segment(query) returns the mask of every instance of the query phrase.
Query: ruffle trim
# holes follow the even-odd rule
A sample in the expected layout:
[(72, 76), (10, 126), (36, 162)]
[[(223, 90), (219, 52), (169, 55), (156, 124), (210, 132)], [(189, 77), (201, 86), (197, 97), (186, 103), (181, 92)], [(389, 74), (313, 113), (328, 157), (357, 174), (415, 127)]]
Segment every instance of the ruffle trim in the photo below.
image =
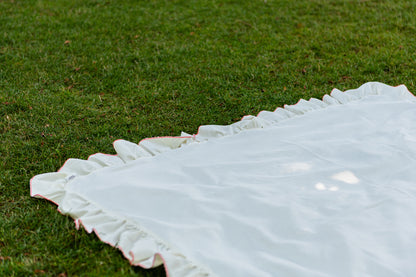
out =
[(191, 135), (184, 133), (177, 137), (159, 137), (144, 139), (137, 144), (123, 140), (116, 140), (113, 144), (117, 154), (113, 155), (98, 153), (90, 156), (87, 160), (73, 159), (68, 159), (58, 172), (41, 174), (33, 177), (30, 182), (30, 193), (32, 197), (43, 198), (55, 203), (61, 213), (70, 215), (74, 219), (77, 229), (81, 225), (90, 233), (94, 231), (100, 240), (120, 249), (132, 265), (148, 268), (154, 267), (164, 264), (168, 276), (215, 276), (211, 271), (196, 263), (141, 226), (103, 209), (78, 195), (66, 191), (65, 186), (75, 178), (87, 175), (99, 169), (106, 167), (119, 166), (144, 157), (151, 157), (170, 150), (184, 147), (188, 144), (198, 143), (226, 136), (237, 134), (246, 130), (264, 128), (288, 119), (330, 106), (343, 104), (372, 95), (386, 95), (415, 102), (415, 96), (403, 85), (393, 87), (377, 82), (369, 82), (356, 89), (343, 92), (337, 89), (332, 90), (331, 95), (325, 95), (322, 100), (312, 98), (308, 101), (301, 99), (296, 105), (286, 105), (282, 108), (277, 108), (274, 112), (262, 111), (256, 116), (245, 116), (238, 122), (226, 126), (212, 125), (200, 126), (196, 135)]

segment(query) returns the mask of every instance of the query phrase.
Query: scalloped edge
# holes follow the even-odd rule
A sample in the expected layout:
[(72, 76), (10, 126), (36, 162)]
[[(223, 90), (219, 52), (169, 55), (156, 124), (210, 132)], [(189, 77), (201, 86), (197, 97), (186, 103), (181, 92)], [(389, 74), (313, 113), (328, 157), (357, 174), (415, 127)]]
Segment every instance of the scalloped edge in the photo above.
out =
[(94, 232), (101, 241), (119, 249), (131, 265), (146, 268), (151, 268), (164, 264), (167, 276), (216, 276), (213, 272), (191, 260), (149, 231), (138, 224), (102, 209), (97, 205), (79, 195), (68, 193), (65, 189), (66, 184), (78, 176), (84, 176), (104, 167), (120, 166), (140, 158), (154, 156), (164, 152), (191, 144), (232, 135), (251, 129), (265, 128), (291, 118), (330, 106), (343, 104), (372, 95), (390, 95), (415, 102), (415, 96), (403, 85), (393, 87), (377, 82), (368, 82), (356, 89), (343, 92), (337, 89), (333, 89), (330, 95), (326, 95), (320, 100), (313, 98), (307, 101), (302, 99), (294, 105), (286, 105), (282, 108), (277, 108), (274, 112), (262, 111), (256, 116), (245, 116), (239, 121), (230, 125), (203, 125), (199, 127), (196, 135), (190, 135), (183, 132), (181, 136), (173, 137), (159, 137), (143, 139), (137, 144), (123, 140), (116, 140), (113, 144), (117, 154), (113, 155), (98, 153), (91, 155), (87, 160), (73, 159), (68, 159), (57, 172), (40, 174), (33, 177), (30, 181), (30, 196), (45, 199), (58, 206), (58, 211), (71, 216), (74, 220), (77, 230), (81, 225), (89, 233)]

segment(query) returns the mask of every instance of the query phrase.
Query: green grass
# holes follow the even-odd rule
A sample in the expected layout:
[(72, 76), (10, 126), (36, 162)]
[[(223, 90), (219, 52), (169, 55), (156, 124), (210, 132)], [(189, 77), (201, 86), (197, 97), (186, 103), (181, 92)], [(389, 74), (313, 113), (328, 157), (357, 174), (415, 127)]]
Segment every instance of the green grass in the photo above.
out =
[(194, 134), (200, 124), (231, 124), (247, 114), (256, 114), (262, 110), (273, 110), (280, 105), (296, 103), (300, 98), (321, 97), (335, 87), (343, 90), (357, 87), (367, 81), (380, 81), (392, 85), (405, 84), (411, 91), (415, 91), (416, 62), (415, 15), (416, 2), (391, 0), (379, 1), (304, 0), (290, 1), (166, 1), (16, 0), (0, 0), (0, 276), (164, 276), (163, 268), (147, 271), (130, 266), (119, 251), (99, 241), (95, 235), (76, 230), (71, 219), (60, 214), (52, 203), (29, 197), (29, 179), (36, 174), (55, 171), (70, 157), (85, 158), (96, 152), (113, 153), (112, 143), (116, 138), (137, 142), (146, 137), (166, 135), (179, 135), (181, 130)]

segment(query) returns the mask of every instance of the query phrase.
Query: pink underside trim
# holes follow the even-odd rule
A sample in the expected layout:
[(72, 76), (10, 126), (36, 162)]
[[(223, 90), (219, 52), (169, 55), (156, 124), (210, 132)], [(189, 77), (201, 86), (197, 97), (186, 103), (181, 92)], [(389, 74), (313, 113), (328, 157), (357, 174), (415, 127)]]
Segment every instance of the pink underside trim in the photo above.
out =
[[(33, 197), (40, 197), (51, 202), (57, 206), (59, 207), (59, 204), (52, 200), (44, 196), (39, 194), (35, 194), (35, 196), (32, 192), (32, 183), (33, 179), (37, 176), (35, 176), (31, 178), (30, 181), (30, 195)], [(62, 214), (59, 210), (58, 208), (58, 211)]]
[[(200, 131), (201, 126), (199, 126), (196, 134), (189, 136), (163, 136), (146, 138), (142, 139), (139, 143), (136, 144), (140, 144), (140, 142), (147, 140), (157, 139), (164, 138), (194, 138), (198, 135)], [(246, 116), (250, 116), (249, 115), (245, 115), (239, 120), (242, 121)], [(293, 105), (297, 105), (303, 99), (299, 99), (297, 103)], [(403, 85), (405, 84), (399, 84), (401, 85), (394, 86), (392, 86), (396, 88)], [(331, 90), (331, 94), (334, 90), (338, 90), (335, 88)], [(278, 107), (273, 111), (275, 111), (282, 107)], [(262, 112), (266, 110), (264, 110), (262, 111), (260, 111), (257, 115), (257, 116)], [(413, 96), (415, 96), (416, 97), (413, 93), (412, 92)]]
[[(92, 228), (92, 233), (93, 231), (98, 238), (98, 239), (104, 242), (112, 247), (119, 249), (132, 266), (139, 266), (145, 269), (149, 269), (154, 267), (156, 259), (156, 256), (158, 256), (162, 259), (164, 268), (166, 273), (166, 277), (170, 276), (166, 263), (166, 261), (163, 256), (159, 253), (155, 253), (153, 257), (152, 265), (149, 267), (139, 263), (134, 263), (134, 256), (133, 252), (130, 251), (129, 253), (132, 258), (129, 257), (124, 250), (120, 246), (116, 246), (109, 242), (102, 239), (95, 228)], [(41, 198), (51, 202), (57, 206), (57, 210), (60, 214), (64, 215), (59, 209), (59, 204), (52, 200), (42, 195), (38, 194), (32, 194), (32, 181), (35, 176), (30, 179), (30, 195), (33, 197), (41, 197)], [(83, 224), (81, 219), (75, 219), (74, 222), (76, 228), (78, 231), (80, 226), (81, 226), (89, 233), (85, 227), (85, 225)], [(118, 155), (107, 154), (103, 154), (105, 155), (116, 156)], [(64, 167), (62, 166), (58, 171), (62, 168)]]
[(147, 269), (154, 268), (156, 259), (156, 256), (158, 256), (162, 259), (164, 268), (166, 273), (166, 276), (169, 277), (169, 273), (167, 268), (166, 266), (166, 262), (162, 255), (160, 253), (156, 252), (153, 257), (152, 266), (148, 267), (140, 263), (134, 263), (134, 254), (131, 250), (128, 254), (132, 257), (131, 258), (128, 256), (121, 246), (116, 246), (109, 242), (101, 238), (98, 232), (94, 227), (91, 232), (88, 232), (84, 224), (83, 224), (81, 219), (78, 219), (74, 221), (77, 227), (81, 226), (89, 233), (90, 233), (94, 232), (98, 239), (104, 242), (114, 248), (116, 248), (120, 250), (125, 258), (129, 261), (130, 265), (135, 266), (139, 266), (145, 269)]

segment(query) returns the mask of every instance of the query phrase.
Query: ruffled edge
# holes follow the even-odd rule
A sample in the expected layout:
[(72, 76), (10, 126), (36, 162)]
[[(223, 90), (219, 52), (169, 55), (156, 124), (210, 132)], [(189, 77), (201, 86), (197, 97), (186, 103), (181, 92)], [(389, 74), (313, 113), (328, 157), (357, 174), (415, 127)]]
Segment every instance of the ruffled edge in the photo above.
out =
[(343, 92), (337, 89), (333, 89), (330, 95), (325, 95), (322, 100), (312, 98), (307, 101), (302, 99), (294, 105), (287, 105), (272, 112), (268, 111), (262, 111), (256, 116), (245, 116), (239, 121), (230, 125), (204, 125), (199, 127), (196, 135), (191, 135), (184, 133), (176, 137), (159, 137), (143, 139), (137, 144), (123, 140), (116, 140), (113, 144), (117, 154), (113, 155), (99, 153), (91, 155), (87, 160), (75, 159), (68, 159), (57, 172), (40, 174), (33, 177), (30, 181), (30, 196), (49, 200), (58, 206), (58, 211), (73, 218), (77, 229), (82, 225), (88, 233), (94, 232), (103, 242), (119, 249), (132, 265), (150, 268), (164, 264), (167, 276), (215, 276), (211, 271), (196, 263), (141, 226), (117, 215), (102, 209), (97, 205), (77, 195), (66, 191), (65, 187), (71, 180), (80, 176), (84, 176), (105, 167), (119, 166), (144, 157), (151, 157), (170, 150), (185, 147), (189, 144), (198, 143), (236, 134), (251, 129), (265, 128), (291, 118), (330, 106), (343, 104), (372, 95), (389, 95), (396, 98), (415, 101), (415, 96), (403, 85), (393, 87), (377, 82), (369, 82), (355, 89)]

